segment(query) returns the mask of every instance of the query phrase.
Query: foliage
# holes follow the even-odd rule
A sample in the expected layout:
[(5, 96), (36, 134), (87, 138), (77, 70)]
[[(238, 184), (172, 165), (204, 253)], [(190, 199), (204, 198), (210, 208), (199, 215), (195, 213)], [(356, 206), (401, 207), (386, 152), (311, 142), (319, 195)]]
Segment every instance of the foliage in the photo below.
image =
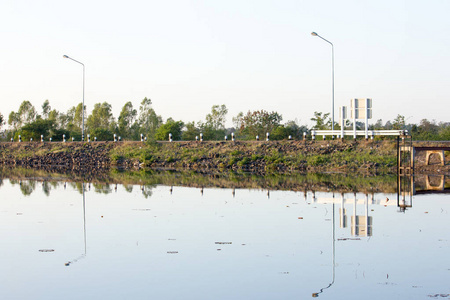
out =
[(211, 109), (211, 113), (207, 114), (205, 123), (199, 122), (198, 125), (199, 130), (202, 134), (204, 140), (219, 140), (223, 139), (226, 133), (225, 125), (226, 117), (228, 110), (225, 105), (213, 105)]
[(166, 123), (160, 126), (156, 131), (155, 135), (155, 139), (158, 140), (167, 141), (169, 138), (169, 133), (173, 134), (172, 135), (172, 139), (175, 140), (181, 140), (182, 136), (182, 130), (185, 124), (181, 121), (175, 121), (171, 119), (168, 119)]
[(96, 103), (92, 112), (90, 116), (88, 116), (86, 124), (88, 131), (91, 135), (94, 135), (94, 131), (98, 129), (111, 130), (114, 124), (114, 120), (112, 112), (112, 105), (106, 102), (102, 103)]
[(137, 127), (135, 126), (133, 127), (137, 114), (137, 110), (133, 108), (133, 104), (129, 101), (123, 107), (120, 113), (118, 120), (118, 133), (124, 140), (128, 139), (132, 139), (133, 135), (133, 129)]
[(185, 140), (195, 140), (196, 135), (198, 137), (200, 133), (200, 129), (196, 127), (194, 122), (191, 122), (186, 124), (186, 131), (185, 129), (182, 133), (182, 139)]
[(97, 128), (90, 130), (90, 134), (91, 140), (94, 140), (95, 136), (99, 141), (112, 141), (113, 139), (113, 134), (109, 129), (105, 128)]
[(238, 132), (243, 138), (248, 139), (254, 139), (257, 135), (261, 138), (265, 138), (266, 133), (270, 133), (281, 124), (282, 116), (276, 112), (268, 112), (264, 110), (258, 111), (248, 111), (246, 115), (240, 114), (233, 120), (238, 126)]
[(5, 123), (5, 121), (3, 115), (3, 114), (0, 113), (0, 130)]
[(330, 113), (326, 113), (324, 114), (321, 112), (314, 111), (314, 117), (310, 119), (311, 121), (315, 122), (315, 124), (312, 129), (319, 130), (331, 129), (331, 120), (329, 117)]
[(158, 128), (163, 122), (161, 116), (157, 115), (153, 108), (151, 107), (152, 101), (148, 98), (144, 98), (141, 103), (139, 110), (139, 115), (138, 120), (140, 128), (138, 129), (139, 133), (135, 133), (138, 135), (141, 133), (149, 138), (153, 138)]

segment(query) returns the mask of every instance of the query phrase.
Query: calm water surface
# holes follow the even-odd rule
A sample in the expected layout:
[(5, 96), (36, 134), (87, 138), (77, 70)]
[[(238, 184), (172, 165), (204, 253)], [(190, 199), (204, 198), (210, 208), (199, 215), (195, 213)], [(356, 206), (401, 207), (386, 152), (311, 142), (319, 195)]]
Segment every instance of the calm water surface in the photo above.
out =
[(450, 299), (450, 194), (416, 195), (412, 197), (412, 206), (403, 210), (397, 206), (397, 194), (343, 194), (236, 189), (205, 189), (163, 186), (146, 187), (127, 185), (97, 186), (86, 184), (84, 194), (80, 184), (3, 180), (0, 190), (0, 267), (0, 299), (303, 299), (315, 297), (329, 299)]

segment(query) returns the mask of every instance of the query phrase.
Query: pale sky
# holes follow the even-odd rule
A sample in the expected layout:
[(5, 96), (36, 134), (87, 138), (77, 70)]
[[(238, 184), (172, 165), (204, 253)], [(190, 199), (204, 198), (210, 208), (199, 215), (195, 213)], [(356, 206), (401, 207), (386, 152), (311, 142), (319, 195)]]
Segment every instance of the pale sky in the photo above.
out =
[(157, 0), (101, 1), (1, 0), (0, 5), (0, 112), (7, 118), (11, 111), (17, 111), (22, 100), (29, 100), (40, 113), (42, 103), (48, 98), (52, 107), (64, 113), (82, 100), (82, 66), (63, 57), (64, 53), (86, 65), (85, 103), (89, 114), (95, 103), (107, 101), (111, 104), (116, 120), (123, 105), (130, 100), (137, 109), (144, 96), (152, 99), (154, 110), (165, 119), (169, 117), (186, 122), (203, 120), (214, 104), (225, 104), (229, 109), (227, 127), (232, 125), (231, 119), (241, 111), (264, 109), (282, 114), (284, 122), (297, 119), (300, 124), (309, 124), (314, 111), (331, 112), (331, 46), (320, 38), (311, 36), (313, 30), (333, 43), (335, 55), (335, 120), (339, 117), (338, 106), (349, 105), (351, 98), (373, 98), (373, 119), (393, 120), (398, 114), (404, 115), (408, 123), (417, 123), (424, 118), (438, 121), (450, 121), (450, 0), (407, 0), (351, 1), (319, 0), (314, 1), (290, 0), (165, 1)]

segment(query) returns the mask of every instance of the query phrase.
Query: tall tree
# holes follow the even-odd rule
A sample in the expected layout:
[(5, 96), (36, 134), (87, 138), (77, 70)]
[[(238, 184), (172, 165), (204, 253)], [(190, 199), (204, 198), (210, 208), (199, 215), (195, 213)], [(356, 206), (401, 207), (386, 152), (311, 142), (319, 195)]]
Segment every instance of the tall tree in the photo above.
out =
[(44, 119), (47, 119), (51, 110), (51, 107), (49, 103), (49, 99), (45, 100), (42, 106), (42, 115)]
[(3, 114), (0, 113), (0, 130), (5, 123), (5, 121), (3, 115)]
[(151, 106), (152, 102), (149, 98), (144, 98), (141, 103), (139, 110), (139, 121), (140, 129), (141, 133), (150, 138), (154, 137), (157, 129), (163, 122), (161, 116), (158, 116), (154, 110)]
[(133, 106), (131, 102), (127, 102), (123, 107), (120, 113), (118, 120), (118, 129), (119, 135), (123, 137), (125, 139), (129, 139), (132, 135), (131, 131), (137, 115), (137, 110), (133, 108)]
[(221, 130), (225, 129), (225, 125), (226, 117), (228, 110), (224, 104), (220, 105), (222, 106), (217, 105), (213, 105), (211, 109), (211, 113), (207, 114), (206, 119), (206, 126), (210, 127), (214, 130)]
[(405, 117), (401, 115), (397, 115), (397, 116), (394, 120), (392, 124), (393, 128), (393, 129), (397, 130), (401, 130), (405, 129)]
[(86, 125), (87, 125), (89, 131), (92, 131), (96, 129), (104, 129), (109, 130), (110, 126), (113, 122), (114, 121), (112, 111), (112, 107), (109, 103), (105, 102), (101, 103), (96, 103), (93, 110), (91, 114), (87, 119)]

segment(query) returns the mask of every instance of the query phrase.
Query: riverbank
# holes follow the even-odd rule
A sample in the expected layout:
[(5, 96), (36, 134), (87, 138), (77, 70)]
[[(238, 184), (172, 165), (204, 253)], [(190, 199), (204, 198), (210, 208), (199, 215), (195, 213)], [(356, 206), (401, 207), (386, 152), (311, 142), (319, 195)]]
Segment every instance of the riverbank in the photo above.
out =
[[(0, 164), (7, 166), (17, 166), (48, 170), (56, 168), (61, 169), (72, 169), (84, 172), (93, 172), (114, 167), (129, 169), (177, 170), (181, 171), (192, 170), (211, 174), (230, 171), (246, 172), (264, 175), (274, 173), (280, 174), (313, 172), (330, 173), (346, 173), (372, 175), (396, 173), (397, 159), (396, 143), (392, 141), (360, 141), (356, 142), (326, 141), (278, 141), (194, 142), (93, 142), (89, 143), (75, 142), (44, 142), (0, 143)], [(422, 168), (425, 172), (449, 174), (450, 165), (440, 167)], [(420, 164), (416, 167), (420, 169)]]

